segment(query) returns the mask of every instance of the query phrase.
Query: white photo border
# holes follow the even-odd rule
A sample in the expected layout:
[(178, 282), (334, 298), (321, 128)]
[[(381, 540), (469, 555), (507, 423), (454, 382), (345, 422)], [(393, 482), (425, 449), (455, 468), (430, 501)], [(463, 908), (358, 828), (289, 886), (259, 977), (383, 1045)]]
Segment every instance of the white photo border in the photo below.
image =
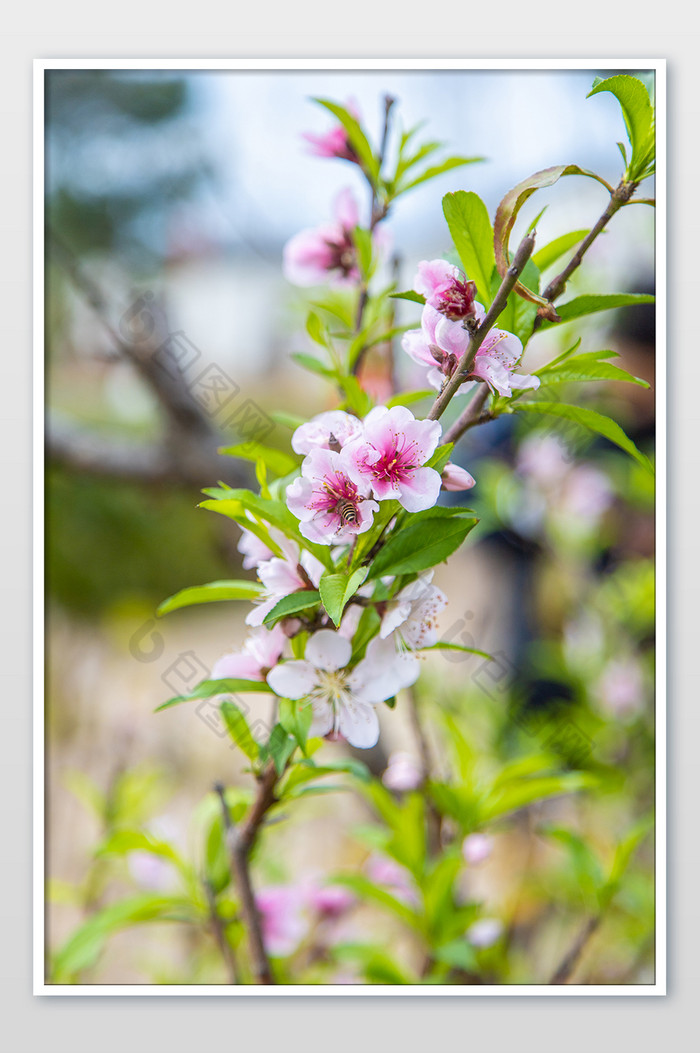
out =
[[(38, 996), (295, 996), (367, 997), (496, 996), (504, 997), (665, 996), (667, 992), (667, 424), (667, 166), (666, 59), (622, 58), (539, 59), (335, 58), (144, 59), (140, 58), (102, 59), (34, 59), (33, 164), (33, 571), (33, 995)], [(45, 402), (44, 345), (45, 246), (44, 241), (44, 104), (45, 76), (48, 71), (84, 69), (195, 71), (284, 71), (479, 70), (492, 71), (606, 69), (654, 70), (655, 78), (657, 151), (655, 231), (656, 319), (656, 587), (656, 735), (655, 916), (655, 983), (639, 985), (486, 985), (482, 986), (286, 985), (271, 987), (215, 985), (95, 984), (53, 985), (45, 983), (45, 712), (44, 679), (45, 630), (44, 563), (44, 424)]]

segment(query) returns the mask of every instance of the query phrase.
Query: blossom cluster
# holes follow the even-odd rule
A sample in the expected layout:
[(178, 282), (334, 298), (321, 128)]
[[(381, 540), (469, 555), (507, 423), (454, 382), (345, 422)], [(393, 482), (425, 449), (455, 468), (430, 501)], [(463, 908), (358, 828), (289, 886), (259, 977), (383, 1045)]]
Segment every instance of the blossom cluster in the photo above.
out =
[[(426, 381), (439, 392), (447, 379), (451, 377), (468, 348), (472, 330), (485, 318), (485, 309), (475, 299), (475, 287), (457, 267), (442, 259), (420, 262), (413, 286), (414, 290), (425, 297), (420, 328), (406, 331), (401, 345), (411, 359), (427, 369)], [(539, 377), (514, 372), (523, 354), (523, 345), (516, 335), (497, 328), (491, 328), (478, 349), (467, 382), (459, 387), (457, 394), (463, 394), (472, 390), (477, 382), (485, 382), (491, 391), (510, 398), (514, 389), (534, 389), (539, 387)]]
[[(372, 597), (373, 585), (361, 586), (336, 629), (325, 623), (307, 638), (303, 657), (284, 658), (286, 642), (302, 628), (301, 620), (289, 616), (269, 629), (264, 621), (282, 599), (300, 591), (318, 589), (325, 567), (313, 554), (271, 526), (268, 534), (278, 553), (272, 551), (251, 532), (244, 530), (239, 546), (246, 568), (254, 568), (264, 588), (245, 620), (253, 629), (241, 652), (222, 656), (211, 671), (214, 679), (238, 678), (266, 683), (279, 697), (307, 701), (312, 710), (311, 735), (343, 737), (354, 746), (367, 749), (376, 743), (380, 731), (375, 706), (394, 697), (400, 689), (414, 684), (420, 670), (416, 652), (437, 642), (437, 616), (446, 603), (445, 595), (432, 583), (433, 570), (426, 570), (392, 590), (394, 577), (383, 578), (379, 628), (359, 661), (353, 661), (353, 639), (363, 607)], [(435, 452), (442, 432), (439, 422), (416, 419), (406, 407), (377, 406), (362, 420), (342, 411), (328, 411), (299, 426), (292, 437), (292, 449), (303, 457), (299, 475), (286, 487), (286, 505), (299, 521), (300, 534), (312, 543), (330, 546), (333, 553), (343, 552), (371, 527), (382, 504), (387, 502), (390, 519), (403, 509), (413, 513), (434, 507), (441, 489), (467, 489), (475, 484), (469, 472), (455, 465), (447, 465), (441, 473), (427, 464)]]

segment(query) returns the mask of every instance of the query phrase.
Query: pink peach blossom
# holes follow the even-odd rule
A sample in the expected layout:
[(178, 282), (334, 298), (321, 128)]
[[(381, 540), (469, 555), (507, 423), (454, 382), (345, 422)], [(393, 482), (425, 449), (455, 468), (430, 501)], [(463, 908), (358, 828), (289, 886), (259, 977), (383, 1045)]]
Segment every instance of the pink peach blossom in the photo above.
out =
[(325, 544), (341, 544), (368, 530), (379, 505), (370, 498), (371, 487), (368, 480), (351, 478), (350, 472), (352, 465), (348, 453), (349, 447), (345, 447), (339, 452), (318, 448), (313, 448), (302, 463), (302, 474), (287, 487), (286, 498), (289, 509), (300, 521), (300, 532), (310, 541)]
[(476, 290), (475, 283), (467, 280), (464, 274), (456, 267), (440, 259), (429, 261), (423, 261), (419, 264), (413, 287), (415, 291), (425, 296), (427, 304), (443, 315), (452, 320), (463, 319), (475, 315), (475, 304), (474, 299)]
[(353, 233), (359, 222), (359, 211), (351, 191), (344, 188), (336, 199), (334, 209), (335, 221), (317, 228), (301, 230), (287, 242), (283, 250), (283, 270), (286, 278), (293, 284), (304, 287), (322, 284), (330, 280), (340, 285), (355, 283), (358, 279), (357, 254)]
[(261, 626), (252, 632), (246, 641), (242, 652), (228, 654), (217, 660), (211, 672), (211, 679), (238, 678), (263, 681), (267, 671), (276, 664), (284, 648), (287, 638), (279, 624), (271, 629)]
[(437, 421), (417, 420), (406, 407), (398, 406), (391, 408), (377, 406), (365, 417), (363, 437), (345, 447), (350, 477), (359, 485), (369, 485), (376, 500), (397, 500), (411, 513), (431, 508), (438, 499), (441, 484), (439, 472), (424, 465), (436, 449), (442, 433), (441, 425)]
[(467, 490), (471, 488), (475, 485), (475, 480), (467, 470), (449, 461), (441, 473), (441, 486), (443, 490), (451, 492), (458, 492)]
[(294, 451), (299, 454), (309, 454), (313, 448), (336, 449), (336, 445), (341, 448), (349, 442), (361, 436), (362, 432), (362, 423), (358, 418), (342, 411), (336, 410), (324, 412), (298, 427), (292, 437), (291, 444)]

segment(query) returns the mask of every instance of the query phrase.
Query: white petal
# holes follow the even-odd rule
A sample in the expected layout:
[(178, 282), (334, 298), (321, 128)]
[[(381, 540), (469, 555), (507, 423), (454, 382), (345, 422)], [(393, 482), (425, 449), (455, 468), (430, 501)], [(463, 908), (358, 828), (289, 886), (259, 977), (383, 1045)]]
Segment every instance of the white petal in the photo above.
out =
[(325, 629), (317, 632), (310, 638), (306, 646), (305, 654), (307, 661), (312, 663), (316, 668), (328, 671), (334, 671), (345, 667), (349, 662), (352, 652), (352, 646), (349, 640), (335, 631)]
[(313, 737), (323, 737), (333, 730), (334, 718), (333, 708), (331, 704), (324, 700), (314, 700), (312, 707), (312, 720), (309, 731), (309, 735)]
[(379, 722), (373, 706), (353, 700), (340, 706), (339, 717), (339, 728), (340, 732), (350, 744), (358, 748), (369, 748), (375, 745), (379, 737)]
[(302, 660), (292, 660), (278, 665), (267, 674), (267, 681), (277, 695), (291, 699), (298, 699), (306, 696), (312, 692), (317, 683), (317, 670), (310, 662)]

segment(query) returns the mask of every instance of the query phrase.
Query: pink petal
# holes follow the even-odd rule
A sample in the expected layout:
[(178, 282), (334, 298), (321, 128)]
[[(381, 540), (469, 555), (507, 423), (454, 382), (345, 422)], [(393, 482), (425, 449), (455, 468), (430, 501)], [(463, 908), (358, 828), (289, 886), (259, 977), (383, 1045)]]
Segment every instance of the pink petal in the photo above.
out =
[(413, 285), (414, 290), (427, 298), (431, 296), (439, 289), (449, 283), (452, 278), (459, 278), (461, 273), (458, 268), (441, 259), (436, 259), (431, 261), (421, 261), (418, 265), (418, 270)]
[(243, 653), (234, 653), (220, 657), (214, 665), (211, 672), (211, 679), (241, 678), (251, 680), (262, 680), (261, 666), (252, 655)]
[(425, 510), (434, 506), (438, 499), (441, 487), (441, 478), (438, 472), (431, 468), (423, 467), (417, 469), (410, 473), (410, 478), (403, 481), (400, 486), (401, 495), (399, 499), (403, 507), (410, 512), (417, 512)]

